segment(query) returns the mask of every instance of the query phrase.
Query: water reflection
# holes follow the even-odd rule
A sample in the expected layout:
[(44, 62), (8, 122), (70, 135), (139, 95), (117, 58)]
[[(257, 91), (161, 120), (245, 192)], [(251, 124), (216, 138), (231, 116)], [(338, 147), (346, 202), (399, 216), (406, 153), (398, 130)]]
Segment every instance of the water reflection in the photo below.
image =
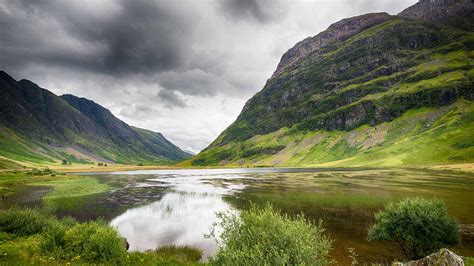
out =
[(212, 176), (212, 179), (221, 181), (217, 186), (210, 183), (210, 177), (205, 175), (167, 175), (157, 175), (153, 178), (148, 179), (146, 183), (137, 183), (138, 187), (148, 187), (153, 186), (168, 187), (170, 191), (166, 194), (160, 200), (146, 206), (130, 209), (121, 215), (112, 220), (111, 224), (118, 229), (119, 233), (129, 241), (131, 251), (140, 251), (153, 249), (167, 245), (187, 245), (199, 248), (204, 252), (204, 258), (214, 254), (216, 250), (215, 240), (203, 237), (210, 232), (210, 227), (216, 220), (216, 212), (230, 210), (231, 206), (222, 200), (222, 196), (231, 194), (235, 191), (245, 188), (243, 184), (226, 182), (230, 179), (241, 179), (246, 177), (231, 175), (222, 175)]
[(113, 220), (111, 224), (117, 227), (120, 234), (129, 240), (131, 251), (152, 249), (166, 245), (189, 245), (202, 249), (206, 257), (214, 253), (215, 249), (214, 240), (204, 238), (203, 235), (209, 233), (209, 227), (215, 220), (215, 212), (228, 209), (230, 206), (222, 200), (220, 195), (213, 194), (191, 193), (178, 193), (175, 192), (167, 194), (159, 201), (143, 207), (128, 210), (123, 214)]

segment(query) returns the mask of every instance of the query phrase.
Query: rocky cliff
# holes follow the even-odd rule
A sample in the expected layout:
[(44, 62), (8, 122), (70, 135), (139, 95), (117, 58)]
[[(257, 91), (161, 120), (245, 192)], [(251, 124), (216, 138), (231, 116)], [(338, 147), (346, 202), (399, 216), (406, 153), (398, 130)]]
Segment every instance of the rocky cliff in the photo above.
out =
[(316, 52), (328, 44), (343, 41), (368, 28), (372, 26), (380, 23), (389, 19), (391, 17), (386, 13), (373, 13), (345, 19), (333, 24), (326, 30), (313, 37), (307, 38), (297, 44), (283, 55), (272, 77), (275, 77), (307, 57), (312, 53)]
[(400, 13), (398, 15), (402, 17), (430, 22), (436, 22), (448, 20), (448, 19), (458, 17), (469, 17), (474, 15), (474, 1), (470, 0), (421, 0), (416, 4), (404, 10)]

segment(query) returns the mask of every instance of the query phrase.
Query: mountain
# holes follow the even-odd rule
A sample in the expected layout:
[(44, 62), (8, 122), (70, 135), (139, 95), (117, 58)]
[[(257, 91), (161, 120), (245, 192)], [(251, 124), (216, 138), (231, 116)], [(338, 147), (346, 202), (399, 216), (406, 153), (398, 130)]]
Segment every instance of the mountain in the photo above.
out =
[(14, 163), (39, 164), (49, 164), (60, 163), (64, 160), (75, 163), (90, 163), (94, 161), (131, 164), (139, 163), (156, 164), (174, 163), (189, 158), (189, 154), (183, 151), (165, 138), (162, 134), (147, 130), (132, 127), (115, 117), (109, 110), (90, 100), (70, 95), (58, 96), (28, 80), (17, 81), (4, 72), (0, 70), (0, 86), (1, 90), (0, 107), (0, 166)]
[(301, 41), (283, 55), (274, 73), (261, 91), (248, 100), (238, 118), (208, 147), (189, 162), (193, 165), (314, 166), (384, 166), (474, 162), (474, 31), (473, 0), (423, 0), (395, 16), (384, 13), (373, 13), (345, 19), (333, 24), (325, 31)]

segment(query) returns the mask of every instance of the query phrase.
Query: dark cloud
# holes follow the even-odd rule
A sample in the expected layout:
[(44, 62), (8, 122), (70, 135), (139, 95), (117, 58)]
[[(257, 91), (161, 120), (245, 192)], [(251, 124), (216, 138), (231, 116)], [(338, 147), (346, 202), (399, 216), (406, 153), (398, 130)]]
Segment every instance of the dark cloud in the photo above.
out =
[(220, 2), (220, 9), (227, 15), (232, 19), (241, 20), (255, 20), (262, 23), (266, 23), (279, 18), (282, 14), (280, 7), (281, 3), (280, 1), (272, 0), (224, 0)]
[(119, 1), (113, 2), (103, 1), (91, 6), (80, 6), (80, 1), (45, 0), (41, 1), (5, 1), (0, 2), (0, 25), (2, 36), (0, 43), (0, 53), (1, 67), (19, 69), (31, 63), (70, 67), (117, 76), (133, 73), (151, 73), (184, 68), (190, 49), (189, 45), (193, 29), (189, 26), (194, 18), (168, 1)]
[(200, 69), (194, 69), (189, 71), (181, 72), (168, 72), (164, 73), (159, 76), (159, 84), (163, 87), (170, 90), (179, 91), (183, 93), (188, 95), (201, 96), (211, 96), (215, 95), (220, 90), (225, 90), (229, 87), (226, 80), (225, 80), (219, 76), (204, 71)]
[(163, 89), (158, 92), (157, 96), (164, 102), (166, 106), (172, 109), (172, 108), (177, 107), (183, 108), (187, 106), (186, 102), (174, 91), (169, 90), (165, 89)]

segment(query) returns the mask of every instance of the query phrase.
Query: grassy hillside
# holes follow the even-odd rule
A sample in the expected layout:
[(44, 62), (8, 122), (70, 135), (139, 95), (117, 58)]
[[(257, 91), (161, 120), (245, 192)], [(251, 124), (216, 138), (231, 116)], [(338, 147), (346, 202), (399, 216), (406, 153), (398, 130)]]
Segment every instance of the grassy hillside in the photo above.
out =
[(115, 117), (109, 110), (90, 100), (70, 95), (58, 96), (28, 80), (17, 81), (4, 72), (0, 71), (0, 86), (1, 90), (0, 105), (0, 158), (2, 158), (1, 168), (17, 168), (22, 165), (27, 166), (48, 166), (66, 164), (91, 164), (97, 162), (128, 164), (151, 164), (155, 165), (174, 164), (191, 156), (169, 141), (160, 133), (132, 127)]
[(343, 41), (330, 43), (322, 47), (267, 81), (264, 89), (248, 101), (236, 121), (223, 132), (211, 145), (190, 162), (194, 165), (267, 165), (308, 166), (317, 165), (360, 166), (377, 166), (474, 162), (472, 143), (474, 136), (472, 124), (472, 102), (474, 98), (474, 34), (463, 25), (473, 25), (472, 18), (457, 18), (461, 23), (434, 24), (394, 16)]
[[(334, 130), (301, 131), (296, 126), (290, 129), (286, 128), (264, 135), (257, 135), (245, 141), (237, 143), (231, 143), (203, 152), (192, 162), (197, 165), (202, 164), (246, 165), (255, 166), (390, 166), (474, 162), (474, 102), (462, 99), (450, 105), (440, 108), (422, 108), (410, 110), (392, 121), (379, 124), (374, 126), (364, 125), (349, 131)], [(237, 158), (233, 160), (226, 160), (226, 158)]]

